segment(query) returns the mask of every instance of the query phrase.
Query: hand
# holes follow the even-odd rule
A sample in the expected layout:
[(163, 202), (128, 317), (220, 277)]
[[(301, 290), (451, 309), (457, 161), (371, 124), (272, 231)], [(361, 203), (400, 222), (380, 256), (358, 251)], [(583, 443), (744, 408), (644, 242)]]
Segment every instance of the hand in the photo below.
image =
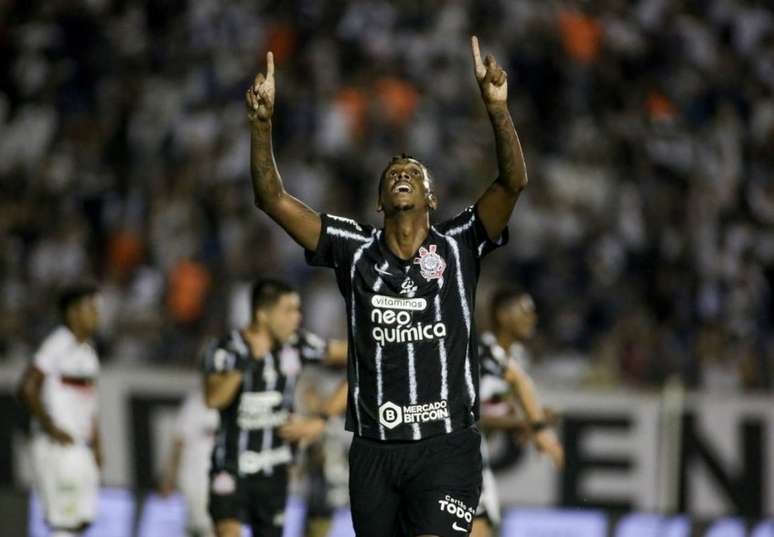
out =
[(485, 105), (504, 103), (507, 102), (507, 73), (501, 68), (497, 64), (493, 56), (488, 54), (482, 62), (477, 36), (472, 36), (471, 41), (475, 70), (475, 74)]
[(270, 50), (267, 54), (267, 70), (266, 75), (259, 73), (256, 77), (253, 85), (247, 90), (246, 95), (247, 113), (249, 121), (253, 124), (260, 122), (265, 122), (271, 119), (273, 113), (275, 94), (274, 69), (273, 54)]
[(326, 421), (320, 418), (301, 418), (292, 416), (287, 424), (280, 428), (279, 434), (284, 439), (291, 442), (300, 442), (307, 444), (314, 442), (321, 436), (326, 426)]
[(65, 445), (73, 444), (74, 440), (70, 434), (52, 424), (46, 428), (45, 432), (56, 442)]
[(564, 463), (564, 453), (562, 447), (553, 431), (549, 429), (544, 429), (534, 435), (533, 440), (538, 450), (539, 451), (548, 455), (557, 468), (562, 468)]

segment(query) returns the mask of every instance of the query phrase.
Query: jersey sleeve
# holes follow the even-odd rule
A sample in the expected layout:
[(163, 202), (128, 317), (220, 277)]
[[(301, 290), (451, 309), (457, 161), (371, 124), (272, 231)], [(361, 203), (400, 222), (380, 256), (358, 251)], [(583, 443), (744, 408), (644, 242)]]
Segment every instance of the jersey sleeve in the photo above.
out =
[(57, 357), (61, 351), (62, 343), (62, 338), (58, 333), (54, 333), (43, 341), (33, 358), (33, 366), (44, 374), (48, 375), (56, 372), (57, 362)]
[(491, 240), (488, 236), (479, 216), (477, 206), (472, 206), (467, 208), (453, 218), (437, 225), (437, 229), (448, 236), (450, 236), (475, 253), (476, 257), (480, 259), (484, 257), (494, 250), (506, 244), (509, 239), (509, 232), (507, 226), (496, 240)]
[(310, 266), (330, 267), (338, 270), (346, 269), (351, 265), (354, 254), (359, 248), (373, 240), (374, 231), (371, 226), (361, 224), (351, 219), (328, 214), (321, 214), (321, 231), (317, 248), (314, 252), (307, 250), (305, 254), (307, 262)]
[(222, 341), (212, 341), (205, 349), (202, 358), (202, 369), (205, 374), (214, 374), (227, 373), (242, 370), (242, 361), (237, 353)]
[(481, 374), (494, 376), (499, 378), (503, 378), (505, 374), (505, 364), (495, 358), (483, 345), (480, 352), (480, 362)]
[(311, 332), (302, 329), (297, 332), (297, 341), (294, 343), (298, 350), (303, 363), (319, 363), (324, 361), (327, 355), (328, 345), (327, 340)]

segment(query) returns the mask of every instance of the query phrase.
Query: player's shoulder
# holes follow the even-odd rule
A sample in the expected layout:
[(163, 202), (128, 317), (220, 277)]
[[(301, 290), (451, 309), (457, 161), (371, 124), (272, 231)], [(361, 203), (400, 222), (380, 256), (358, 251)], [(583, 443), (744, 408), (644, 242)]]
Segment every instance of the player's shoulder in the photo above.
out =
[(376, 232), (376, 228), (369, 224), (359, 222), (351, 218), (328, 213), (325, 213), (324, 216), (326, 232), (331, 235), (355, 240), (366, 241), (371, 239)]
[(213, 339), (209, 346), (210, 351), (220, 350), (239, 355), (249, 355), (249, 349), (240, 332), (236, 328), (227, 333)]
[(290, 346), (302, 347), (307, 346), (317, 348), (325, 348), (327, 344), (325, 339), (318, 335), (304, 328), (299, 328), (289, 341)]
[(433, 226), (439, 233), (452, 236), (460, 233), (470, 228), (475, 224), (477, 217), (477, 212), (475, 206), (468, 206), (454, 216), (446, 220), (437, 223)]
[(61, 325), (52, 330), (41, 343), (39, 349), (39, 353), (46, 354), (53, 354), (63, 352), (74, 346), (76, 342), (74, 334), (69, 329), (63, 325)]
[(480, 358), (483, 360), (490, 360), (502, 365), (506, 362), (507, 356), (505, 351), (498, 342), (494, 333), (487, 331), (482, 333), (479, 339)]

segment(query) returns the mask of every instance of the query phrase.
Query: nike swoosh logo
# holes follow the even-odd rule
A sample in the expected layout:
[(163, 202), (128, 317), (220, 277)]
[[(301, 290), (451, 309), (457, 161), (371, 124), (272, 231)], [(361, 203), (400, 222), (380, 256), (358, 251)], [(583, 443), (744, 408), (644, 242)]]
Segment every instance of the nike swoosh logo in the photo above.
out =
[(378, 266), (374, 266), (374, 270), (378, 273), (385, 276), (392, 276), (392, 275), (389, 271), (382, 269), (379, 267)]
[(467, 533), (468, 532), (467, 528), (459, 526), (458, 526), (456, 522), (455, 521), (452, 525), (452, 529), (456, 531), (466, 532)]

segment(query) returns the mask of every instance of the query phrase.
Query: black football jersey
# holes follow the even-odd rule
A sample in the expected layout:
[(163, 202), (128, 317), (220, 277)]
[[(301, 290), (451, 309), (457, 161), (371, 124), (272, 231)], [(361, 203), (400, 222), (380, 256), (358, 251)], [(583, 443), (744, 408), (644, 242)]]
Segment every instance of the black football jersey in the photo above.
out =
[(474, 312), (480, 259), (507, 241), (507, 230), (494, 242), (488, 238), (474, 206), (449, 220), (432, 226), (425, 241), (409, 260), (400, 259), (389, 250), (382, 230), (341, 217), (323, 214), (321, 234), (316, 252), (305, 252), (310, 265), (332, 267), (347, 308), (349, 352), (348, 367), (349, 393), (346, 429), (365, 437), (384, 440), (416, 440), (457, 430), (473, 424), (478, 418), (478, 389), (479, 369)]
[(205, 352), (203, 365), (205, 374), (226, 372), (238, 370), (243, 374), (242, 384), (231, 403), (220, 411), (220, 420), (212, 455), (212, 471), (227, 470), (238, 475), (272, 474), (275, 467), (288, 464), (292, 459), (291, 446), (279, 437), (276, 430), (287, 422), (293, 407), (295, 383), (304, 363), (322, 361), (326, 355), (327, 342), (315, 335), (300, 329), (288, 343), (259, 358), (255, 358), (240, 331), (234, 330), (223, 338), (210, 344)]

